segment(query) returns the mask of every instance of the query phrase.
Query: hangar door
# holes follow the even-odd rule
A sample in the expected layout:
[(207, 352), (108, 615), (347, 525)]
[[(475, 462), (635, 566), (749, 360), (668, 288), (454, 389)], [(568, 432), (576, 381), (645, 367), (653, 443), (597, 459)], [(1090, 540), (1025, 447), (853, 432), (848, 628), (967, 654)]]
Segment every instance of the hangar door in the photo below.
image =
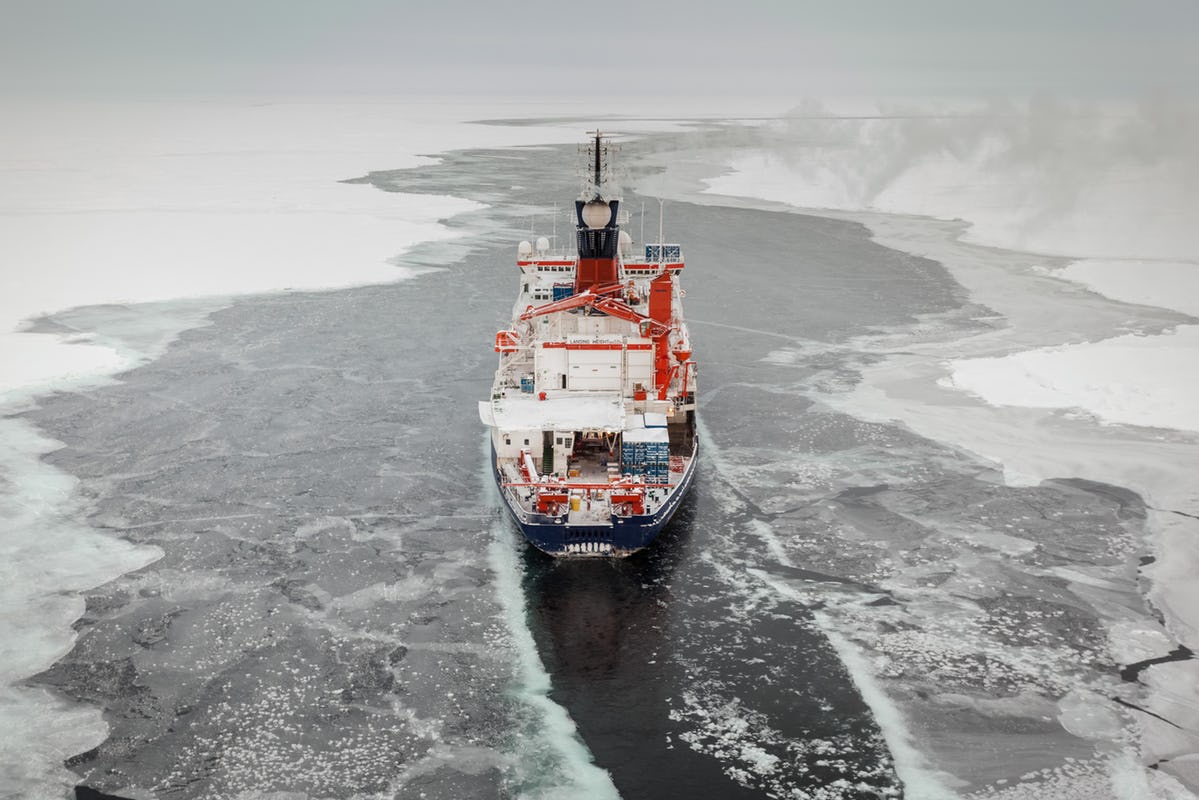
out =
[(621, 350), (591, 350), (579, 349), (568, 351), (567, 389), (571, 390), (590, 391), (616, 391), (620, 390), (621, 370)]

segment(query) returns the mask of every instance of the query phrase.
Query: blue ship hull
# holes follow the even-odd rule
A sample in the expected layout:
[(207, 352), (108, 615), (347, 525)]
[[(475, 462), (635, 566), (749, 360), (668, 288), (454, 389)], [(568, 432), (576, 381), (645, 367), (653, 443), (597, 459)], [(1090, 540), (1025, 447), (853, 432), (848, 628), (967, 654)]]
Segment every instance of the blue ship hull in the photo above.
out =
[(566, 516), (553, 517), (533, 512), (525, 512), (504, 488), (493, 446), (492, 453), (493, 474), (506, 507), (527, 540), (541, 551), (556, 557), (593, 556), (628, 556), (652, 544), (674, 515), (691, 486), (698, 459), (698, 444), (680, 482), (671, 493), (666, 503), (652, 514), (621, 516), (612, 514), (608, 525), (573, 525), (566, 523)]

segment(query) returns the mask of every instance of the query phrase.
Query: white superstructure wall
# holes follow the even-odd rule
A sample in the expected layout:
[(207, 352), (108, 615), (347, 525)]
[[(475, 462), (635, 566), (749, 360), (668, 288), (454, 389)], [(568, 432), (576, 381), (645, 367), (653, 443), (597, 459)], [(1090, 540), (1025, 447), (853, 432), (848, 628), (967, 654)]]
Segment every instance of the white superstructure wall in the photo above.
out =
[(536, 391), (618, 392), (630, 396), (636, 387), (651, 388), (653, 380), (653, 361), (652, 342), (648, 339), (605, 336), (588, 336), (572, 335), (565, 341), (542, 343), (534, 350), (534, 367)]
[(527, 450), (537, 458), (541, 457), (543, 442), (543, 431), (526, 429), (505, 431), (505, 430), (494, 429), (493, 440), (497, 456), (503, 459), (509, 458), (516, 459), (519, 455), (521, 450)]

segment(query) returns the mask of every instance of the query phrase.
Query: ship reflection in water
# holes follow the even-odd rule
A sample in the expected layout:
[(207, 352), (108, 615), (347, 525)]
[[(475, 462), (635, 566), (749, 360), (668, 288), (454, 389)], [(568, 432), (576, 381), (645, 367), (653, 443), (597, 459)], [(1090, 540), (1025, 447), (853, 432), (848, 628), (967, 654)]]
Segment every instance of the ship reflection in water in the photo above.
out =
[(643, 681), (651, 661), (661, 661), (664, 629), (669, 623), (670, 586), (677, 564), (685, 557), (694, 502), (689, 497), (654, 547), (630, 559), (549, 559), (533, 548), (526, 549), (526, 588), (532, 624), (546, 669), (553, 677), (556, 688), (571, 677), (618, 680), (627, 672), (635, 673), (637, 681)]
[(689, 583), (684, 566), (689, 564), (688, 547), (695, 524), (697, 500), (688, 496), (654, 547), (627, 559), (551, 559), (530, 547), (525, 554), (526, 588), (531, 628), (552, 683), (551, 698), (567, 710), (599, 767), (608, 770), (622, 797), (704, 796), (709, 797), (752, 797), (726, 778), (715, 760), (699, 757), (686, 745), (675, 740), (677, 723), (671, 721), (671, 701), (687, 677), (676, 647), (685, 640), (689, 602), (675, 588)]
[(543, 555), (530, 550), (528, 566), (530, 607), (542, 657), (557, 686), (559, 677), (616, 678), (630, 668), (643, 675), (646, 659), (657, 655), (669, 606), (669, 564), (672, 559), (655, 558), (656, 553), (628, 560), (590, 559), (547, 561)]

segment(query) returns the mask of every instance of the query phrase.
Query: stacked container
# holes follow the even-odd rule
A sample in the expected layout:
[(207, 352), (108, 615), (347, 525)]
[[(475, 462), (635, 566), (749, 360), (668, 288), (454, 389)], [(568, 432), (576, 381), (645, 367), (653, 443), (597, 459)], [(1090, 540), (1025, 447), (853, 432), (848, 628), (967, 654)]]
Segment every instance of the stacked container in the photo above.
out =
[(559, 301), (571, 297), (574, 293), (574, 288), (573, 283), (555, 283), (552, 288), (552, 297), (553, 301)]
[[(645, 475), (647, 483), (669, 483), (669, 442), (663, 430), (661, 440), (646, 441)], [(648, 429), (656, 433), (658, 429)]]
[[(635, 432), (627, 432), (622, 448), (621, 454), (622, 474), (643, 475), (645, 471), (646, 451), (646, 442), (638, 440), (637, 435), (645, 430), (641, 429)], [(634, 435), (630, 439), (630, 434)]]
[(661, 420), (662, 427), (648, 427), (657, 421), (651, 419), (649, 414), (644, 420), (638, 419), (635, 424), (648, 426), (637, 427), (626, 430), (623, 437), (621, 455), (622, 473), (643, 476), (647, 483), (660, 483), (664, 484), (669, 482), (669, 437), (665, 425), (665, 418)]
[(663, 414), (646, 412), (644, 416), (644, 423), (646, 427), (646, 446), (645, 469), (646, 483), (668, 484), (670, 479), (669, 466), (669, 436), (667, 428), (667, 417)]
[(682, 259), (681, 248), (680, 244), (647, 244), (645, 247), (645, 260), (648, 262), (657, 262), (661, 261), (672, 262), (680, 262)]

